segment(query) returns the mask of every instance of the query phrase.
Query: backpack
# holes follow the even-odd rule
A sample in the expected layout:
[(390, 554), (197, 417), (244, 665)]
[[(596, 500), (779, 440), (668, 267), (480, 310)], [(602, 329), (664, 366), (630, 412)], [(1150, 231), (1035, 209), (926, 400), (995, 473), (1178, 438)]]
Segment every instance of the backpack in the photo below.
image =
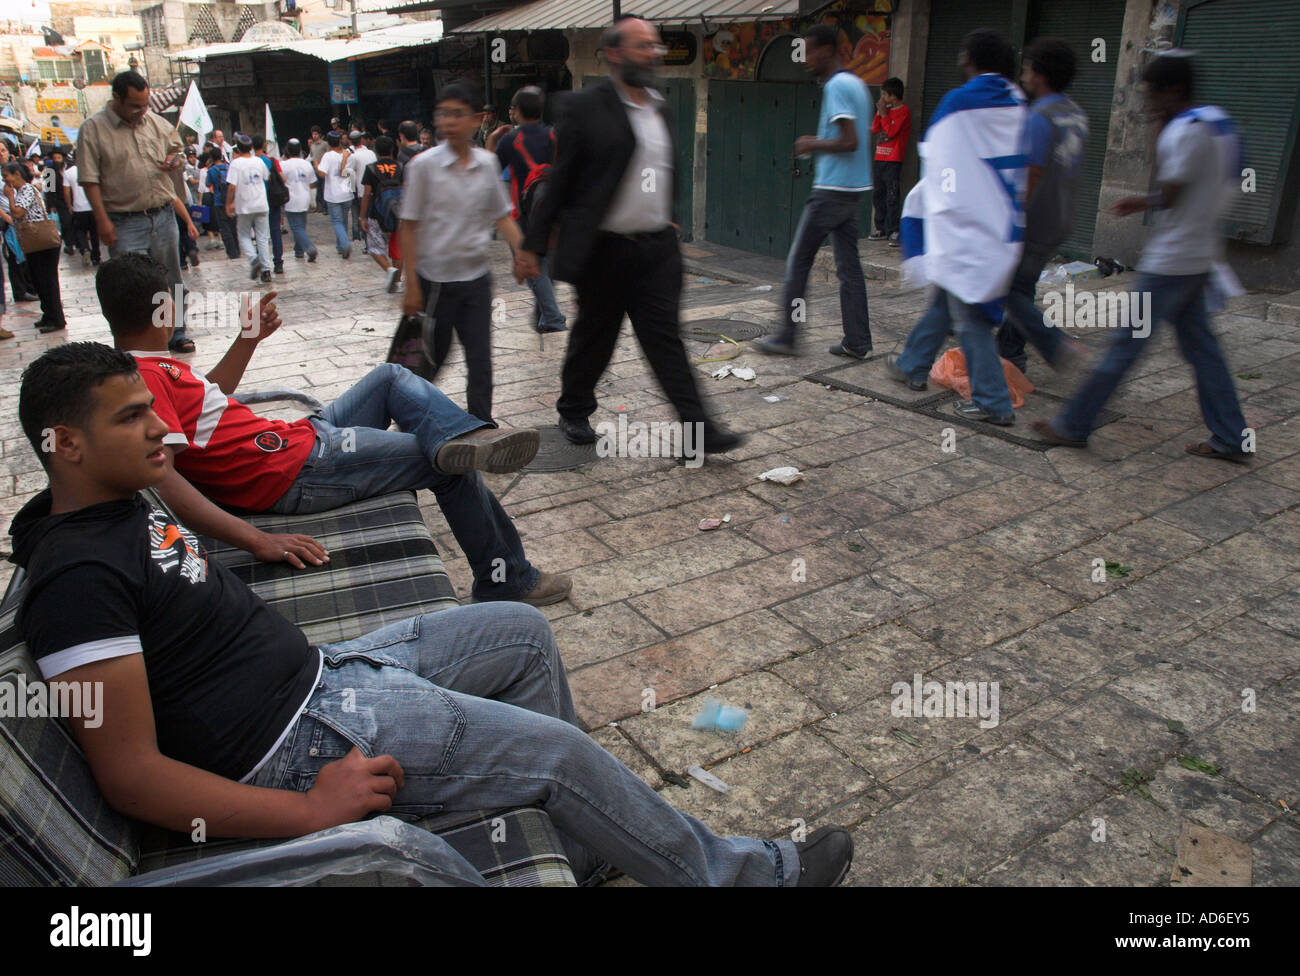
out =
[[(549, 174), (552, 163), (536, 163), (527, 150), (521, 131), (513, 141), (512, 147), (520, 156), (528, 167), (523, 183), (522, 193), (518, 193), (518, 183), (512, 178), (511, 187), (513, 200), (520, 222), (524, 224)], [(553, 144), (555, 140), (554, 129), (549, 129), (548, 134)]]
[(213, 196), (214, 205), (218, 207), (224, 207), (226, 194), (228, 164), (220, 162), (208, 168), (208, 183), (209, 189)]
[(394, 161), (396, 168), (394, 175), (390, 177), (383, 176), (377, 162), (371, 165), (380, 176), (376, 192), (372, 191), (374, 198), (374, 214), (381, 230), (387, 234), (397, 231), (400, 221), (399, 211), (402, 197), (402, 188), (403, 166), (400, 161)]
[(266, 189), (268, 205), (271, 209), (281, 208), (287, 204), (290, 198), (290, 193), (281, 173), (275, 162), (267, 157), (263, 157), (266, 162), (269, 171), (267, 187)]

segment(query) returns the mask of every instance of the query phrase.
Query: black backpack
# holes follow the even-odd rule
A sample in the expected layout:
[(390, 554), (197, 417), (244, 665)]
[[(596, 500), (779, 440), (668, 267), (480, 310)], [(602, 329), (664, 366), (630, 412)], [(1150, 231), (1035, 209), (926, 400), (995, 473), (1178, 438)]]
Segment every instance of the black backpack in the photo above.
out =
[(283, 179), (282, 174), (272, 159), (270, 161), (268, 180), (266, 192), (269, 207), (273, 209), (281, 208), (287, 204), (290, 198), (289, 190)]

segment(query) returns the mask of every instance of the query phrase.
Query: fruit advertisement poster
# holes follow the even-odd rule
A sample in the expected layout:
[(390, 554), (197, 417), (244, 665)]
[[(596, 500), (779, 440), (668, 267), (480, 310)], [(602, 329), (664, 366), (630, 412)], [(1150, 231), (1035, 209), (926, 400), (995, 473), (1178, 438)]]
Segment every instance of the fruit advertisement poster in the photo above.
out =
[(839, 54), (842, 65), (869, 85), (878, 86), (888, 77), (890, 35), (888, 10), (893, 6), (891, 0), (868, 1), (869, 12), (845, 10), (842, 2), (836, 4), (817, 17), (809, 20), (796, 19), (728, 24), (705, 36), (702, 55), (703, 72), (706, 77), (739, 80), (753, 80), (764, 50), (774, 39), (800, 33), (818, 22), (839, 27)]

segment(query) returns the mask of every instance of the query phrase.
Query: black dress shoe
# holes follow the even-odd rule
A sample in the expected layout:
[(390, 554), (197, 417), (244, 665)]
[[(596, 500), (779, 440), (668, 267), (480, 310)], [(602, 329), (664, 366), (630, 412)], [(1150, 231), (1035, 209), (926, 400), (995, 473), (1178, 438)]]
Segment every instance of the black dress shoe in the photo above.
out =
[(64, 330), (66, 327), (66, 322), (58, 323), (51, 323), (41, 322), (38, 327), (38, 331), (43, 334)]
[(35, 302), (39, 301), (39, 296), (31, 293), (26, 293), (14, 299), (17, 302)]
[(816, 829), (806, 840), (795, 844), (800, 860), (800, 873), (795, 885), (805, 887), (837, 887), (846, 877), (852, 862), (853, 844), (851, 835), (843, 827), (829, 826)]
[(710, 424), (705, 430), (704, 436), (703, 447), (705, 454), (717, 454), (726, 453), (740, 446), (748, 439), (748, 435), (736, 433)]
[(597, 438), (596, 432), (586, 420), (576, 421), (560, 417), (558, 423), (559, 428), (567, 440), (575, 444), (591, 444), (596, 442)]

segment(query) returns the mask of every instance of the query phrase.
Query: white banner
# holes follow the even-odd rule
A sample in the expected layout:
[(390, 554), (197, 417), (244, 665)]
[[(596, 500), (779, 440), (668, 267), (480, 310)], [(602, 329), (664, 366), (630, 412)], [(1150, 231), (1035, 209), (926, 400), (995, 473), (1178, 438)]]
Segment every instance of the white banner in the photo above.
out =
[(179, 115), (179, 121), (194, 130), (202, 140), (205, 135), (213, 130), (214, 126), (195, 82), (191, 81), (184, 105)]

